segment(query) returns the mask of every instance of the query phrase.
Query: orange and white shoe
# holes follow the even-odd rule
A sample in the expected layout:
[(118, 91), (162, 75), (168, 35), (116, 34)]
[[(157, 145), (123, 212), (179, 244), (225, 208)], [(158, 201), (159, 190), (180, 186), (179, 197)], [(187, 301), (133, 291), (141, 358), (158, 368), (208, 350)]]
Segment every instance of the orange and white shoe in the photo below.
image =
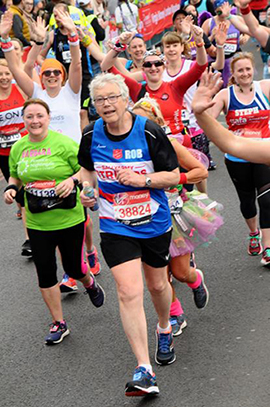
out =
[(77, 285), (76, 280), (75, 280), (67, 275), (68, 274), (64, 274), (61, 282), (59, 285), (61, 293), (72, 293), (77, 291), (78, 289)]
[(98, 253), (96, 248), (95, 245), (93, 251), (89, 253), (88, 251), (85, 253), (86, 257), (87, 260), (91, 270), (92, 274), (96, 276), (96, 275), (100, 274), (101, 270), (100, 261), (99, 263)]

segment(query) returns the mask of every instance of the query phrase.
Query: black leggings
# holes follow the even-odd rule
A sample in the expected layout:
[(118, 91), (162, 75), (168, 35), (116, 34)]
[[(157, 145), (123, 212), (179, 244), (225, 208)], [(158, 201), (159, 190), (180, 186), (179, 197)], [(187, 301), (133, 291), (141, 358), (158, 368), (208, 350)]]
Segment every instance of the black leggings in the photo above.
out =
[(226, 159), (225, 158), (225, 163), (230, 176), (233, 182), (240, 200), (240, 209), (242, 214), (245, 219), (249, 219), (254, 217), (257, 215), (256, 200), (257, 198), (260, 210), (259, 217), (260, 227), (264, 229), (266, 228), (270, 228), (270, 168), (264, 164), (260, 164), (236, 162)]
[(28, 230), (35, 266), (37, 271), (40, 288), (48, 288), (56, 285), (58, 281), (57, 278), (56, 247), (58, 246), (61, 254), (61, 258), (64, 271), (71, 277), (75, 279), (81, 279), (86, 276), (87, 266), (83, 259), (83, 251), (85, 231), (85, 222), (66, 229), (51, 231), (44, 231), (29, 229)]
[(8, 162), (9, 158), (9, 156), (6, 156), (0, 155), (0, 168), (7, 183), (10, 175)]

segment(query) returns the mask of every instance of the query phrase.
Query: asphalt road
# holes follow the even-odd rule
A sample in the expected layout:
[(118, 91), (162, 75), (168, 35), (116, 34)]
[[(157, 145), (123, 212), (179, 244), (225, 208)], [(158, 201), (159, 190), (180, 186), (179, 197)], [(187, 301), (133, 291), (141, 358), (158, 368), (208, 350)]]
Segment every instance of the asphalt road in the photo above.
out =
[[(261, 267), (259, 258), (251, 258), (247, 253), (247, 229), (240, 214), (238, 200), (223, 163), (222, 154), (212, 146), (213, 155), (218, 165), (217, 170), (209, 174), (209, 196), (224, 204), (224, 226), (218, 231), (218, 239), (207, 248), (197, 250), (196, 257), (197, 264), (205, 273), (205, 278), (210, 294), (210, 299), (207, 308), (202, 311), (196, 310), (190, 289), (181, 283), (175, 283), (177, 293), (181, 299), (189, 323), (181, 336), (175, 339), (176, 363), (167, 367), (154, 366), (155, 341), (154, 336), (156, 318), (148, 292), (145, 292), (145, 308), (147, 313), (150, 351), (160, 390), (160, 396), (153, 399), (129, 398), (124, 397), (124, 384), (131, 379), (136, 362), (129, 348), (120, 323), (115, 286), (111, 275), (101, 256), (102, 272), (98, 279), (106, 291), (106, 304), (100, 309), (94, 309), (81, 287), (78, 294), (62, 296), (65, 317), (72, 332), (59, 346), (49, 347), (44, 346), (44, 338), (49, 329), (50, 317), (39, 292), (33, 263), (20, 256), (20, 248), (24, 238), (21, 222), (15, 218), (16, 206), (5, 206), (0, 200), (1, 267), (0, 272), (0, 330), (1, 334), (0, 351), (0, 407), (64, 407), (68, 406), (91, 407), (153, 406), (158, 407), (270, 407), (269, 367), (270, 353), (270, 323), (269, 319), (270, 279), (270, 269)], [(95, 217), (95, 243), (99, 243), (97, 220)], [(0, 181), (1, 196), (6, 182)], [(59, 280), (62, 271), (59, 265)]]

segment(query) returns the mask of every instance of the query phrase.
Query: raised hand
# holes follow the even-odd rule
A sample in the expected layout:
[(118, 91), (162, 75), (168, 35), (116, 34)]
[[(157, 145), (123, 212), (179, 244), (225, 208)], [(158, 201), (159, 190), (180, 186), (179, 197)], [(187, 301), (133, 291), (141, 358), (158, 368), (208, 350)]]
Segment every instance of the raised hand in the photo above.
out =
[(122, 44), (129, 44), (129, 43), (132, 39), (136, 33), (136, 31), (134, 32), (122, 32), (119, 37), (119, 42)]
[(191, 30), (191, 27), (193, 23), (193, 19), (192, 16), (186, 16), (184, 20), (181, 23), (181, 29), (183, 34), (190, 34)]
[(46, 21), (41, 18), (43, 17), (38, 16), (37, 19), (37, 21), (33, 23), (33, 30), (36, 35), (37, 39), (37, 41), (41, 42), (45, 42), (44, 41), (46, 37), (48, 26), (46, 28), (45, 22)]
[(225, 19), (226, 18), (230, 15), (231, 9), (232, 8), (228, 2), (223, 3), (220, 7), (220, 8), (222, 11), (222, 15)]
[(196, 43), (199, 43), (203, 42), (203, 29), (200, 27), (195, 25), (191, 25), (191, 32), (193, 36)]
[(218, 26), (215, 34), (215, 38), (216, 44), (220, 45), (218, 46), (222, 46), (225, 44), (227, 37), (228, 28), (226, 23), (224, 22), (220, 22)]
[(77, 32), (76, 27), (68, 12), (58, 9), (54, 11), (55, 15), (57, 12), (57, 16), (60, 22), (65, 29), (70, 33), (75, 32), (75, 33)]
[(210, 70), (209, 72), (205, 71), (202, 76), (200, 82), (199, 86), (193, 98), (192, 105), (193, 112), (196, 114), (200, 114), (212, 107), (215, 103), (212, 99), (215, 94), (219, 91), (222, 85), (221, 74), (219, 73), (214, 73)]
[(234, 2), (235, 6), (239, 7), (240, 8), (246, 8), (249, 4), (252, 1), (250, 0), (235, 0)]
[(10, 11), (6, 11), (1, 17), (0, 29), (0, 33), (3, 38), (5, 37), (7, 38), (12, 27), (13, 23), (13, 13)]

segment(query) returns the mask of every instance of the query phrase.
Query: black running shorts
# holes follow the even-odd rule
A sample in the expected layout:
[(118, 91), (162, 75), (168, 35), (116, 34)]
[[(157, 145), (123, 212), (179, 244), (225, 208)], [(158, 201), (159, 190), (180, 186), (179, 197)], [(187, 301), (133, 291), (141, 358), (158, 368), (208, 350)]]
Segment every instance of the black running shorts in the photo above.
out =
[(129, 261), (139, 258), (149, 266), (157, 268), (167, 266), (169, 262), (169, 249), (172, 231), (171, 230), (157, 237), (143, 239), (108, 233), (101, 233), (101, 247), (103, 255), (107, 264), (111, 268)]

